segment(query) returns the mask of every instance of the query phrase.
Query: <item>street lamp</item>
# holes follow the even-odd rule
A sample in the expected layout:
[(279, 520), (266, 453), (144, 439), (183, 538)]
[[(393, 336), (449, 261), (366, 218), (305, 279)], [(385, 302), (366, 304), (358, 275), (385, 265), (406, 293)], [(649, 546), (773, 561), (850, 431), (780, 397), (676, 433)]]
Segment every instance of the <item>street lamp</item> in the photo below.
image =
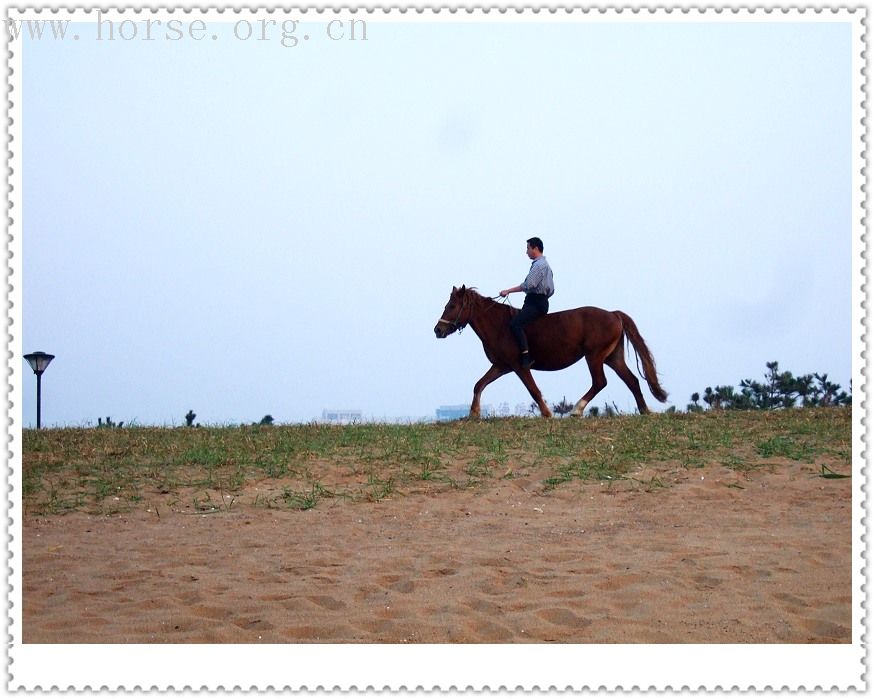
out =
[(41, 377), (51, 361), (54, 359), (54, 355), (49, 354), (42, 352), (35, 352), (30, 354), (24, 355), (24, 357), (36, 375), (37, 379), (37, 429), (41, 429)]

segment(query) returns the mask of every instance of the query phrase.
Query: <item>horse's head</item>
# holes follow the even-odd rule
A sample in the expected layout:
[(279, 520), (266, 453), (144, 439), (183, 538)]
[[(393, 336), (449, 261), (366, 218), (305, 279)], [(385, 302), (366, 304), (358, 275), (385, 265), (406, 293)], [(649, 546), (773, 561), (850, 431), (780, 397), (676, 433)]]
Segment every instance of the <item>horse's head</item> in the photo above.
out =
[(434, 328), (434, 333), (439, 340), (455, 332), (462, 329), (469, 323), (472, 307), (472, 301), (470, 297), (472, 290), (467, 289), (464, 285), (460, 288), (453, 287), (449, 300), (444, 309), (442, 316)]

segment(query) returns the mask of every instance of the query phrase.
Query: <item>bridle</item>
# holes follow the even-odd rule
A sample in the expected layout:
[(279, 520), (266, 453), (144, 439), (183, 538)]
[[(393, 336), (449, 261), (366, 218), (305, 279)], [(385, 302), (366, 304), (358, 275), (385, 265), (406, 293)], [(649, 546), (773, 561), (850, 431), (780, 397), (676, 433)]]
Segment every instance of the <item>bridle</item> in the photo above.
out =
[(459, 324), (459, 320), (465, 309), (468, 302), (467, 296), (462, 302), (461, 307), (454, 321), (451, 321), (441, 317), (437, 324), (444, 323), (453, 327), (452, 332), (460, 332), (463, 330), (467, 323), (463, 324)]

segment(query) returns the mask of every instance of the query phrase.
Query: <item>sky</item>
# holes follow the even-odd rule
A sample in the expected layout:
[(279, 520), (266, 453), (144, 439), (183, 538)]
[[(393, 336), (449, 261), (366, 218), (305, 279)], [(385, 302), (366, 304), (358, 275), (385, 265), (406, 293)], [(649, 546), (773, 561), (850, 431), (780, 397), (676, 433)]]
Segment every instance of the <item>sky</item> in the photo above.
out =
[[(201, 424), (311, 421), (328, 409), (357, 409), (371, 419), (430, 418), (439, 406), (470, 403), (473, 384), (490, 366), (472, 329), (439, 341), (432, 332), (454, 285), (474, 286), (489, 296), (521, 282), (527, 271), (526, 238), (540, 236), (556, 279), (552, 311), (587, 305), (623, 310), (635, 320), (655, 357), (670, 402), (663, 406), (645, 392), (650, 408), (686, 407), (693, 392), (764, 375), (767, 360), (797, 374), (824, 372), (847, 389), (852, 378), (853, 93), (851, 25), (847, 22), (613, 22), (423, 21), (388, 22), (366, 16), (366, 40), (318, 15), (281, 41), (281, 25), (260, 24), (263, 14), (207, 23), (203, 39), (170, 39), (160, 26), (148, 42), (140, 15), (120, 31), (89, 17), (70, 28), (79, 40), (21, 39), (22, 248), (22, 352), (45, 351), (57, 356), (43, 377), (43, 426), (83, 426), (104, 418), (144, 425), (180, 425), (190, 409)], [(592, 383), (584, 362), (558, 373), (534, 372), (547, 401), (578, 400)], [(521, 381), (509, 374), (485, 389), (483, 405), (531, 403)], [(609, 369), (608, 387), (591, 402), (633, 411), (633, 397)], [(22, 360), (23, 425), (35, 425), (35, 378)]]

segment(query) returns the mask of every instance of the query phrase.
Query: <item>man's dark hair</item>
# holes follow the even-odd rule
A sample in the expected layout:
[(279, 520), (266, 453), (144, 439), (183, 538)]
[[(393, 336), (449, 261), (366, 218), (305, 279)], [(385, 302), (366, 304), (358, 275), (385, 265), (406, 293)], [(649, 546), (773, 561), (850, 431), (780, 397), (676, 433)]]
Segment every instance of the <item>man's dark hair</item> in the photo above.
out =
[(542, 240), (538, 237), (533, 237), (525, 241), (533, 248), (538, 248), (541, 253), (543, 253), (543, 244)]

